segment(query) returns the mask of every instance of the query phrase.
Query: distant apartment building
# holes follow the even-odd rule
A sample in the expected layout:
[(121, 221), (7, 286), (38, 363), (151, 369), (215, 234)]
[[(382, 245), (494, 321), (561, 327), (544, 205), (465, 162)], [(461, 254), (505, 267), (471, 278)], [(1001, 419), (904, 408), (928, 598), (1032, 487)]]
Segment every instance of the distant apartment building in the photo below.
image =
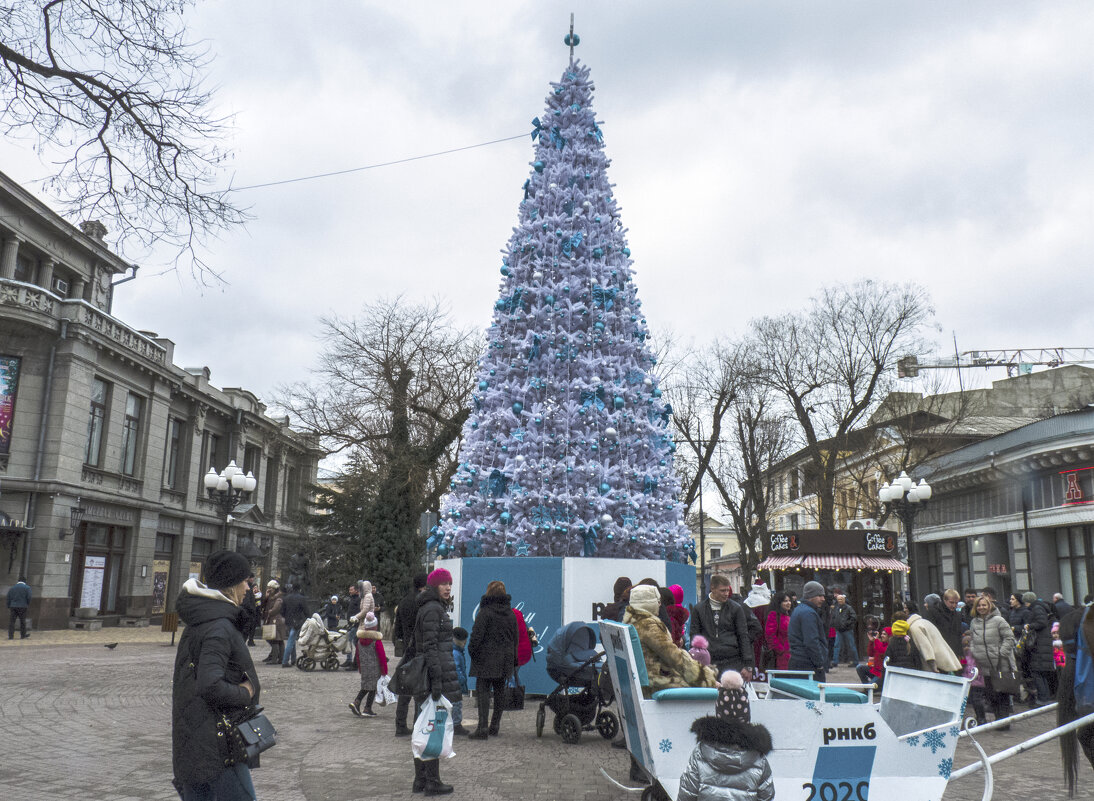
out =
[[(134, 330), (110, 314), (115, 288), (134, 267), (109, 250), (103, 239), (106, 229), (94, 222), (75, 228), (4, 175), (0, 178), (0, 593), (25, 574), (35, 593), (29, 616), (35, 629), (67, 627), (78, 609), (91, 610), (102, 625), (146, 625), (171, 609), (182, 582), (199, 573), (205, 556), (224, 546), (246, 554), (259, 577), (284, 574), (296, 546), (300, 513), (321, 456), (317, 441), (291, 429), (287, 420), (270, 417), (257, 397), (246, 389), (213, 387), (208, 368), (180, 368), (173, 363), (173, 342), (155, 333)], [(232, 460), (257, 480), (255, 491), (226, 519), (208, 496), (202, 480), (212, 466), (219, 472)]]

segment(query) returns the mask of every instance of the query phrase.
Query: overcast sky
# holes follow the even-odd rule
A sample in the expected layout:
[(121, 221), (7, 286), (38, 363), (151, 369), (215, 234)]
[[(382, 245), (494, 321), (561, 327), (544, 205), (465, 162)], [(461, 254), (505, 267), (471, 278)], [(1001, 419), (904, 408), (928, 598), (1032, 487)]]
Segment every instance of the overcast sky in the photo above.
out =
[[(667, 330), (697, 342), (741, 333), (750, 318), (797, 308), (824, 284), (870, 277), (923, 283), (937, 306), (939, 353), (971, 349), (1094, 345), (1091, 316), (1094, 233), (1094, 4), (1074, 2), (729, 2), (363, 2), (210, 0), (189, 14), (193, 32), (212, 47), (219, 107), (236, 115), (235, 154), (223, 183), (243, 186), (371, 165), (528, 133), (569, 58), (562, 40), (575, 9), (579, 58), (591, 68), (610, 167), (635, 263), (638, 289), (655, 341)], [(461, 323), (485, 328), (497, 295), (501, 254), (517, 213), (534, 148), (528, 138), (332, 178), (240, 192), (255, 220), (211, 244), (206, 257), (229, 283), (204, 289), (185, 272), (163, 274), (155, 255), (122, 254), (143, 263), (139, 278), (118, 288), (114, 313), (128, 324), (173, 338), (179, 365), (209, 365), (216, 386), (244, 386), (267, 400), (274, 386), (305, 378), (315, 359), (320, 315), (352, 316), (376, 297), (440, 298)], [(4, 172), (27, 183), (42, 172), (28, 152), (3, 145)]]

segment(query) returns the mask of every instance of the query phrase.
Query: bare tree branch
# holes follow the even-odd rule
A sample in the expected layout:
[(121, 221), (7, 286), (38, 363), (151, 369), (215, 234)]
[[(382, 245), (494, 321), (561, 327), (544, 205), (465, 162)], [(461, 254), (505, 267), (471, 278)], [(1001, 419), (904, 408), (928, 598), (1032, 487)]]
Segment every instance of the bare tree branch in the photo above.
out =
[(10, 137), (32, 137), (37, 152), (54, 160), (56, 171), (43, 181), (43, 189), (63, 204), (65, 213), (80, 220), (103, 218), (113, 223), (119, 251), (134, 241), (145, 247), (164, 243), (176, 249), (176, 257), (190, 256), (193, 273), (204, 280), (220, 277), (201, 260), (197, 249), (207, 236), (244, 222), (247, 214), (223, 192), (208, 189), (230, 154), (220, 146), (229, 133), (229, 120), (211, 111), (212, 95), (202, 84), (202, 75), (209, 62), (208, 50), (187, 40), (182, 16), (193, 0), (52, 0), (16, 3), (0, 9), (0, 103), (3, 110), (3, 130)]

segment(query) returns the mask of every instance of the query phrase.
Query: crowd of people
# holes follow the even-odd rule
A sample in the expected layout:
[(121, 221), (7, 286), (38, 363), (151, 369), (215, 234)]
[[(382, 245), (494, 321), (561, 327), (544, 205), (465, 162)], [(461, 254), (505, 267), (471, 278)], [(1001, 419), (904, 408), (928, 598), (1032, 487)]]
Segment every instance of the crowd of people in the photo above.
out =
[[(633, 625), (640, 641), (649, 681), (646, 693), (672, 687), (718, 687), (716, 713), (693, 723), (698, 744), (681, 782), (680, 799), (696, 798), (700, 788), (721, 787), (721, 797), (767, 799), (774, 791), (766, 755), (772, 747), (767, 730), (751, 723), (744, 683), (770, 669), (807, 670), (820, 682), (841, 662), (855, 666), (863, 683), (884, 684), (886, 666), (965, 675), (973, 680), (969, 701), (979, 723), (1010, 716), (1016, 696), (1035, 706), (1050, 702), (1060, 685), (1058, 669), (1066, 662), (1060, 630), (1073, 640), (1082, 606), (1074, 610), (1058, 595), (1049, 603), (1032, 593), (1014, 594), (1000, 605), (990, 588), (927, 595), (921, 612), (913, 602), (899, 601), (888, 625), (869, 614), (862, 621), (867, 647), (860, 661), (859, 621), (853, 603), (842, 589), (806, 581), (799, 598), (793, 592), (771, 592), (761, 580), (736, 595), (726, 576), (712, 575), (708, 594), (688, 609), (681, 586), (662, 587), (653, 579), (618, 578), (601, 617)], [(257, 632), (271, 646), (264, 663), (291, 667), (297, 663), (297, 639), (308, 618), (308, 604), (299, 590), (272, 580), (260, 591), (244, 556), (224, 550), (208, 557), (203, 582), (192, 579), (185, 583), (176, 605), (186, 626), (176, 657), (173, 706), (174, 778), (182, 799), (254, 799), (249, 770), (258, 762), (225, 765), (217, 754), (218, 721), (257, 704), (261, 684), (248, 648)], [(413, 587), (395, 608), (392, 621), (395, 656), (406, 660), (422, 655), (426, 691), (396, 698), (394, 736), (410, 737), (409, 710), (413, 700), (416, 719), (427, 698), (448, 700), (455, 733), (477, 741), (497, 737), (521, 666), (531, 659), (535, 637), (501, 580), (489, 581), (479, 601), (471, 631), (452, 625), (452, 574), (442, 568), (413, 577)], [(323, 603), (310, 624), (353, 634), (345, 667), (359, 672), (359, 691), (349, 707), (357, 717), (372, 717), (390, 667), (380, 623), (384, 600), (369, 581), (360, 581)], [(414, 759), (413, 791), (433, 796), (453, 792), (439, 777), (439, 759)], [(463, 701), (471, 677), (476, 681), (477, 722), (473, 729), (463, 727)], [(1079, 741), (1094, 763), (1094, 730), (1080, 732)]]

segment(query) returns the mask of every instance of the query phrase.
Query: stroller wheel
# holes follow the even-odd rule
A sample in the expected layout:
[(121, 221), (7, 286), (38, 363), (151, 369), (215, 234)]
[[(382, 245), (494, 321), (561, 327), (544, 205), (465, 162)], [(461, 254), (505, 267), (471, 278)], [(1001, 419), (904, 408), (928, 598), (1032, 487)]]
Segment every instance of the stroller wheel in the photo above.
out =
[(568, 744), (575, 744), (579, 742), (581, 734), (582, 726), (579, 718), (575, 715), (571, 713), (564, 716), (561, 720), (560, 729), (559, 733), (563, 741)]
[(322, 668), (327, 671), (337, 670), (340, 664), (338, 657), (335, 655), (331, 655), (324, 659), (321, 664)]
[(536, 737), (542, 737), (545, 726), (546, 712), (545, 706), (542, 703), (537, 710), (536, 719)]
[(616, 716), (612, 711), (600, 711), (596, 718), (596, 729), (603, 738), (607, 740), (611, 740), (615, 737), (619, 730), (618, 720)]
[(314, 658), (302, 656), (298, 658), (297, 665), (298, 668), (305, 671), (314, 671), (316, 664)]

